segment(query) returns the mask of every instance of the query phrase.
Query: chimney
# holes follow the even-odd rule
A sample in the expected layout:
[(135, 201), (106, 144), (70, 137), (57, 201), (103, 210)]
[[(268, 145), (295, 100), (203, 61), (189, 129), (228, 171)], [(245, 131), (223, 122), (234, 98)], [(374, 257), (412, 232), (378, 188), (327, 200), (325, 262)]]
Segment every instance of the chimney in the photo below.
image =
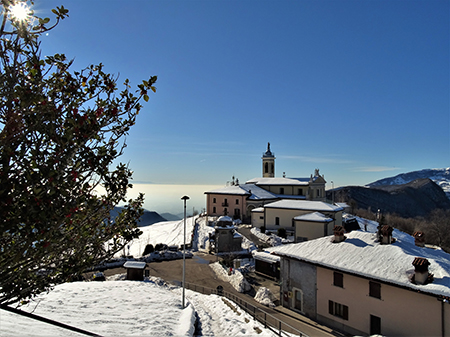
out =
[(343, 226), (335, 226), (333, 232), (334, 230), (334, 236), (333, 243), (339, 243), (345, 240), (344, 231), (345, 231)]
[(426, 284), (428, 280), (430, 275), (428, 271), (428, 267), (430, 264), (428, 260), (424, 258), (416, 257), (413, 262), (412, 264), (415, 268), (415, 272), (414, 277), (413, 279), (414, 283), (421, 285)]
[(383, 225), (380, 230), (381, 236), (381, 244), (390, 244), (396, 241), (392, 238), (393, 227), (392, 227), (388, 225)]
[(415, 239), (415, 245), (419, 247), (424, 247), (425, 245), (424, 233), (421, 231), (418, 231), (414, 232), (413, 236)]

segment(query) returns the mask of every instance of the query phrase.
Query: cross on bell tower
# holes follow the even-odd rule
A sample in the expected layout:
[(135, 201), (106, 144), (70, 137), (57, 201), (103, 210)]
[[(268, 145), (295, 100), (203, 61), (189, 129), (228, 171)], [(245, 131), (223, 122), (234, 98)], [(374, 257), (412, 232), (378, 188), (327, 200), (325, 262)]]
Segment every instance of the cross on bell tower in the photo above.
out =
[(268, 143), (267, 151), (263, 154), (262, 160), (263, 170), (263, 177), (267, 177), (272, 178), (275, 176), (275, 170), (274, 165), (275, 161), (275, 157), (274, 153), (271, 152), (270, 147), (270, 143)]

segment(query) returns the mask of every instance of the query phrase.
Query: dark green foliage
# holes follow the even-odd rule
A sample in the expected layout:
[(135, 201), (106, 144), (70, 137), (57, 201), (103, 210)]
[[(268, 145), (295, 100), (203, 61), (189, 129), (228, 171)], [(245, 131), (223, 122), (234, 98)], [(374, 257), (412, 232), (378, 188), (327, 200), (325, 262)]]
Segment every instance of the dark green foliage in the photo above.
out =
[(282, 227), (280, 228), (278, 228), (277, 232), (277, 236), (281, 237), (282, 238), (286, 238), (287, 236), (286, 229)]
[(152, 244), (147, 244), (142, 255), (144, 256), (154, 252), (155, 250)]
[[(122, 154), (125, 144), (122, 140), (134, 123), (141, 106), (140, 99), (148, 100), (147, 89), (154, 90), (155, 76), (138, 86), (137, 97), (132, 93), (127, 79), (122, 91), (118, 92), (116, 78), (104, 72), (102, 65), (91, 65), (80, 71), (70, 72), (71, 61), (61, 54), (41, 58), (39, 47), (39, 36), (52, 28), (68, 15), (64, 7), (55, 9), (56, 23), (53, 27), (45, 27), (50, 20), (36, 18), (37, 26), (33, 27), (29, 22), (16, 20), (8, 14), (10, 1), (1, 0), (3, 20), (0, 30), (0, 265), (0, 303), (25, 302), (38, 293), (49, 290), (54, 285), (74, 278), (87, 268), (110, 258), (132, 239), (141, 235), (135, 223), (142, 213), (143, 194), (130, 201), (113, 223), (109, 218), (110, 210), (120, 202), (124, 202), (131, 175), (129, 168), (121, 163), (114, 170), (110, 165)], [(102, 186), (102, 193), (95, 192)]]
[(169, 249), (168, 248), (168, 246), (166, 244), (160, 243), (158, 244), (156, 244), (155, 247), (155, 251), (160, 251)]

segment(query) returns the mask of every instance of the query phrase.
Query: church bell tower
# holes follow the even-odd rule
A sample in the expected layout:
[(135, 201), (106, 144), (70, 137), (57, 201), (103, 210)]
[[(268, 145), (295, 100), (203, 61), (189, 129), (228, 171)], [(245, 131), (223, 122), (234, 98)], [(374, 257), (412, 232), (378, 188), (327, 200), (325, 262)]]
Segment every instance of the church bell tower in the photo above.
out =
[(275, 170), (274, 166), (275, 162), (275, 157), (274, 153), (271, 152), (270, 147), (270, 143), (268, 143), (267, 151), (263, 154), (262, 161), (263, 169), (263, 177), (266, 178), (271, 178), (275, 177)]

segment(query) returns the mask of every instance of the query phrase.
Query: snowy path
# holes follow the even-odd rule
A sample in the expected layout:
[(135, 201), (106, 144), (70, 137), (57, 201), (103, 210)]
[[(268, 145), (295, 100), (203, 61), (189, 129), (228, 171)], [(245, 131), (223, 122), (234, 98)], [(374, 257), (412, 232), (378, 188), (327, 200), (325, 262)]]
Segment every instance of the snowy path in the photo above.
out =
[[(256, 335), (261, 337), (268, 336), (275, 336), (277, 335), (264, 328), (259, 322), (254, 321), (250, 315), (243, 311), (234, 303), (222, 297), (215, 295), (204, 295), (187, 289), (186, 294), (187, 299), (193, 306), (198, 315), (201, 328), (201, 335), (222, 337), (229, 336), (252, 336)], [(236, 311), (232, 310), (224, 301), (236, 308)], [(256, 327), (262, 331), (259, 335), (254, 328)]]

